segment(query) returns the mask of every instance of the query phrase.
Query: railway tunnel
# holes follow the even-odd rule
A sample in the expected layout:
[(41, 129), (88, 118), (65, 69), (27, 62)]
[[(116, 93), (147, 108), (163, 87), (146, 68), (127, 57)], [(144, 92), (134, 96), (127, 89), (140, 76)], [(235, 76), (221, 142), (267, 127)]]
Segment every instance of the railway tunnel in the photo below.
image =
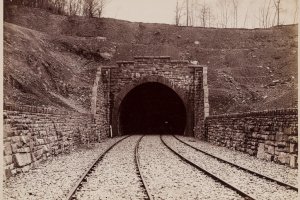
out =
[(124, 98), (120, 106), (120, 111), (119, 126), (122, 134), (184, 134), (186, 123), (186, 110), (185, 106), (183, 102), (176, 92), (172, 89), (165, 85), (157, 82), (148, 82), (137, 86), (130, 91)]

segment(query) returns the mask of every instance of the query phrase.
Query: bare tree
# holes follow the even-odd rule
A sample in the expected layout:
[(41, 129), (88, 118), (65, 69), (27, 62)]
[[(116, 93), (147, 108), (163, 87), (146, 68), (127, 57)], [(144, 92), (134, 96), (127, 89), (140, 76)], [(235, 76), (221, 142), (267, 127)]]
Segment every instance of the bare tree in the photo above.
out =
[(189, 9), (189, 25), (192, 26), (194, 25), (194, 1), (192, 0), (190, 0)]
[(179, 6), (178, 0), (177, 1), (175, 11), (175, 25), (178, 26), (180, 25), (180, 21), (183, 14), (182, 15), (183, 6), (181, 6), (183, 5)]
[(218, 3), (221, 13), (221, 17), (219, 18), (220, 20), (221, 27), (226, 28), (227, 28), (228, 24), (229, 16), (229, 0), (219, 0)]
[[(272, 11), (271, 8), (271, 1), (273, 0), (269, 0), (267, 4), (267, 0), (264, 0), (263, 8), (262, 6), (259, 10), (259, 27), (266, 28), (267, 28), (274, 24), (272, 23), (271, 22)], [(275, 15), (274, 16), (275, 18)]]
[(60, 14), (64, 14), (66, 13), (65, 10), (67, 3), (66, 5), (67, 1), (65, 0), (49, 0), (52, 2), (49, 5), (49, 9), (56, 13)]
[(208, 27), (212, 27), (213, 22), (215, 18), (213, 14), (212, 10), (209, 6), (208, 9), (208, 17), (207, 15), (208, 21)]
[(68, 5), (68, 11), (69, 15), (79, 15), (80, 13), (80, 9), (82, 6), (82, 0), (69, 0)]
[(83, 5), (83, 15), (90, 17), (96, 17), (96, 16), (100, 18), (102, 16), (104, 7), (106, 2), (105, 0), (84, 0)]
[(244, 20), (243, 27), (246, 27), (246, 24), (248, 16), (248, 11), (249, 7), (247, 7), (247, 9)]
[(238, 0), (232, 0), (233, 10), (233, 23), (235, 28), (237, 28), (238, 24)]
[(273, 0), (274, 5), (276, 10), (277, 21), (277, 25), (281, 24), (280, 23), (280, 4), (281, 0), (275, 0), (277, 1)]
[(208, 23), (211, 23), (209, 22), (210, 20), (210, 14), (211, 14), (209, 6), (207, 5), (205, 1), (203, 1), (199, 6), (199, 12), (200, 26), (205, 27), (207, 27)]
[(294, 0), (295, 2), (295, 7), (294, 18), (293, 22), (294, 24), (298, 23), (298, 0)]
[(189, 24), (189, 0), (186, 0), (186, 26), (190, 25)]

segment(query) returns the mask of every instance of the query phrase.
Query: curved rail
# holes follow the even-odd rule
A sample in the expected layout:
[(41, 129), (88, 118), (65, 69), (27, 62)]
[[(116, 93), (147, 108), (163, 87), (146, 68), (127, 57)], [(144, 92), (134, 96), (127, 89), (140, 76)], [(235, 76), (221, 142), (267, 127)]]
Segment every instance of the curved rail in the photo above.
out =
[(221, 162), (225, 163), (242, 170), (259, 177), (267, 180), (273, 182), (277, 183), (279, 185), (286, 187), (287, 189), (291, 189), (295, 191), (298, 191), (298, 188), (294, 186), (288, 184), (272, 178), (261, 174), (248, 169), (240, 166), (231, 162), (224, 160), (220, 158), (202, 150), (195, 147), (183, 141), (174, 135), (171, 135), (175, 138), (182, 143), (194, 149), (195, 150), (200, 152), (211, 157), (216, 159)]
[(142, 173), (141, 174), (141, 170), (139, 158), (140, 157), (139, 154), (139, 146), (140, 142), (144, 136), (144, 134), (137, 142), (137, 143), (135, 147), (135, 161), (137, 168), (137, 172), (140, 178), (141, 178), (142, 186), (145, 190), (145, 192), (147, 196), (148, 197), (144, 199), (150, 200), (153, 200), (153, 198), (150, 194), (149, 189), (145, 182), (145, 179)]
[(81, 188), (82, 182), (86, 181), (86, 179), (87, 175), (91, 173), (94, 169), (96, 166), (109, 151), (119, 143), (130, 136), (127, 136), (119, 140), (109, 147), (106, 151), (99, 155), (99, 156), (88, 168), (83, 175), (82, 175), (71, 189), (66, 197), (67, 200), (77, 199), (74, 196), (75, 193), (80, 186)]
[(190, 165), (194, 167), (200, 171), (201, 171), (218, 182), (230, 189), (236, 192), (243, 197), (248, 200), (255, 200), (255, 198), (254, 198), (240, 190), (232, 185), (221, 179), (211, 173), (200, 167), (194, 163), (184, 157), (178, 153), (165, 143), (166, 142), (162, 139), (162, 135), (160, 135), (160, 138), (163, 144), (173, 153), (181, 159)]

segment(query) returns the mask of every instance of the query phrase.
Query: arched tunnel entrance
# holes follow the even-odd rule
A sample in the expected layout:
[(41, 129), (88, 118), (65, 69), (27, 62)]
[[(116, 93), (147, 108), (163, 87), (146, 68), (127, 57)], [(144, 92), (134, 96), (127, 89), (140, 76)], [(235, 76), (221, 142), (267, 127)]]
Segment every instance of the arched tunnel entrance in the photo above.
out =
[(160, 83), (154, 82), (149, 82), (140, 85), (132, 89), (125, 97), (122, 102), (120, 106), (119, 124), (120, 130), (122, 134), (184, 134), (186, 123), (186, 109), (184, 104), (180, 97), (177, 94), (177, 93), (167, 86)]

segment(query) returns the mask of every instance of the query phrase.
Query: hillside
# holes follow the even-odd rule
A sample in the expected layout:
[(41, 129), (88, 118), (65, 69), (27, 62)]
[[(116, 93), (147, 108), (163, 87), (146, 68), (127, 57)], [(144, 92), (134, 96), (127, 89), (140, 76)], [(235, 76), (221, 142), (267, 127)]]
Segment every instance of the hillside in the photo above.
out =
[(266, 29), (225, 29), (182, 27), (160, 24), (135, 23), (119, 20), (55, 15), (43, 10), (23, 7), (14, 7), (5, 8), (4, 41), (4, 96), (5, 102), (16, 102), (20, 104), (59, 107), (67, 109), (75, 109), (82, 112), (88, 112), (90, 104), (91, 88), (94, 80), (96, 68), (100, 65), (114, 65), (117, 60), (129, 60), (138, 55), (169, 55), (174, 59), (186, 59), (192, 61), (196, 60), (200, 63), (208, 66), (209, 99), (211, 108), (211, 114), (216, 114), (254, 110), (297, 107), (297, 26), (283, 26)]

